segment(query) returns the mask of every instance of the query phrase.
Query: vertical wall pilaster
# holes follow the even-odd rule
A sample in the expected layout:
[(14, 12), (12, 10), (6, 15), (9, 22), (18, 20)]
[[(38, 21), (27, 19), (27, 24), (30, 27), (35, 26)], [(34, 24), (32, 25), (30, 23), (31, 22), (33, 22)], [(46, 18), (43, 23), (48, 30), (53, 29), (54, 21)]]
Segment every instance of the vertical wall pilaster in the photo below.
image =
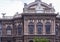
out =
[(43, 20), (43, 35), (45, 35), (45, 20)]
[(34, 27), (35, 25), (34, 29), (34, 33), (36, 36), (37, 32), (37, 28), (36, 27), (37, 21), (35, 19), (34, 23)]

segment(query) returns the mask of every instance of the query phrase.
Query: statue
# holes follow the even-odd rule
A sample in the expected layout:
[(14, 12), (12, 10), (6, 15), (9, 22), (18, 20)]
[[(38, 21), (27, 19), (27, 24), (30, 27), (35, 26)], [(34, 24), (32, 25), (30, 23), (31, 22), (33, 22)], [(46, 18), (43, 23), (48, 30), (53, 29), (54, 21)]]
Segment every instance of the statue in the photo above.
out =
[(41, 2), (41, 0), (35, 0), (35, 3), (37, 1)]

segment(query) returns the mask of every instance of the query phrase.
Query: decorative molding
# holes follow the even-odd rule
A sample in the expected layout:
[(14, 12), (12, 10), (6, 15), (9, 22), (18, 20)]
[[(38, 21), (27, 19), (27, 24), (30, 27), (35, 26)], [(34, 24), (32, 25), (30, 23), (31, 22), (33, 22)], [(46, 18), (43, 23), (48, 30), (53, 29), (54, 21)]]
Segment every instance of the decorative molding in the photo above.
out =
[(28, 20), (28, 22), (34, 22), (34, 20)]

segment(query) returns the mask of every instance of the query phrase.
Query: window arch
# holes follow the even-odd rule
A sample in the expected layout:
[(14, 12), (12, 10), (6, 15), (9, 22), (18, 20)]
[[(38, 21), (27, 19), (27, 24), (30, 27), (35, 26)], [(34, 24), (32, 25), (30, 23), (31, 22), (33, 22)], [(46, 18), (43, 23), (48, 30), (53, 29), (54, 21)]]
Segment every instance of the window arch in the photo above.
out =
[(46, 34), (50, 34), (51, 25), (50, 22), (46, 22), (45, 26), (46, 30)]
[(11, 35), (12, 30), (11, 27), (12, 26), (7, 26), (7, 30), (6, 28), (7, 32), (7, 35)]
[(29, 33), (32, 34), (34, 33), (34, 23), (33, 22), (29, 22), (28, 27)]
[(58, 34), (58, 28), (59, 28), (57, 24), (56, 23), (55, 32), (57, 36)]
[(22, 33), (22, 25), (20, 23), (18, 26), (18, 35), (21, 35)]
[(37, 25), (37, 33), (40, 34), (42, 33), (43, 25), (41, 22), (38, 22)]

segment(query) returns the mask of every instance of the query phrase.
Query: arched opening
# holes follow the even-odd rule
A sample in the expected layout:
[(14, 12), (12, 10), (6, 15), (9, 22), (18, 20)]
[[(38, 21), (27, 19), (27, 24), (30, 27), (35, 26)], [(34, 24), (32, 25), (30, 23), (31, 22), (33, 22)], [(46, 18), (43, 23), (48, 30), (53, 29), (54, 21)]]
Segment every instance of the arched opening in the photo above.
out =
[(50, 34), (51, 25), (50, 22), (46, 22), (45, 26), (46, 30), (46, 34)]
[(7, 42), (11, 42), (9, 39)]
[(11, 26), (7, 26), (7, 30), (6, 28), (7, 32), (7, 35), (11, 35), (12, 31)]
[(21, 35), (22, 33), (22, 25), (20, 23), (18, 26), (18, 35)]
[(38, 22), (37, 25), (37, 32), (38, 34), (42, 34), (43, 24), (40, 22)]
[(59, 29), (58, 31), (59, 26), (57, 24), (56, 23), (55, 32), (57, 36), (58, 34)]
[(33, 42), (33, 40), (28, 41), (31, 42)]
[(34, 23), (33, 22), (29, 22), (28, 27), (29, 34), (33, 34), (34, 32)]

